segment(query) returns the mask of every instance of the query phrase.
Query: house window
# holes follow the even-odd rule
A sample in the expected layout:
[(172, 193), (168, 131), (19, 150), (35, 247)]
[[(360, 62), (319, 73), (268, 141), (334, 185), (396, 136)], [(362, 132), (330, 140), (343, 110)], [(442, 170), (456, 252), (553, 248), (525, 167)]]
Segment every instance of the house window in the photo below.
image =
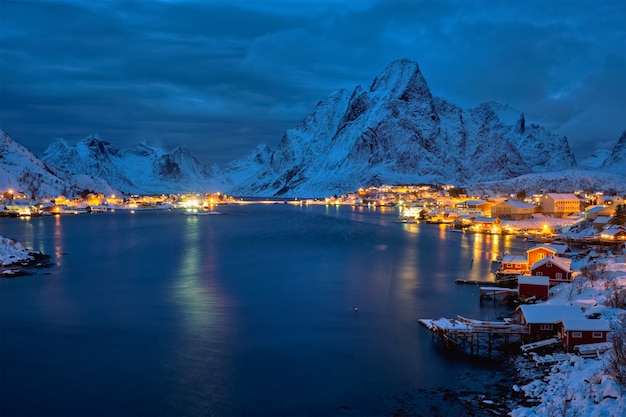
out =
[(552, 267), (552, 263), (549, 262), (545, 265), (548, 267)]
[(540, 330), (544, 331), (547, 330), (553, 330), (553, 325), (551, 324), (541, 324), (540, 326)]
[(578, 331), (574, 331), (576, 332), (572, 332), (572, 338), (582, 338), (582, 332)]
[(593, 332), (592, 335), (593, 338), (603, 338), (603, 333), (601, 332)]
[(543, 276), (543, 273), (539, 271), (538, 270), (535, 274), (535, 276)]
[(545, 258), (545, 254), (543, 253), (539, 253), (538, 255), (538, 259), (543, 259)]
[(562, 273), (556, 273), (555, 275), (555, 279), (560, 280), (562, 280)]

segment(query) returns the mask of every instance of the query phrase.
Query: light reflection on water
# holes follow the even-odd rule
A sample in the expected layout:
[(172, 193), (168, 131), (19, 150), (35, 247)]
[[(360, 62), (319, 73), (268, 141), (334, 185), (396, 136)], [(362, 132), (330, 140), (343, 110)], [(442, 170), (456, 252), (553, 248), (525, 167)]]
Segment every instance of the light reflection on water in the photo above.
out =
[[(338, 415), (347, 406), (357, 414), (391, 415), (391, 399), (408, 391), (424, 404), (430, 399), (414, 390), (492, 382), (474, 362), (451, 362), (441, 355), (427, 333), (417, 325), (417, 319), (461, 315), (481, 319), (491, 319), (497, 310), (480, 307), (477, 287), (454, 285), (454, 279), (485, 279), (495, 252), (519, 250), (509, 238), (459, 234), (435, 225), (397, 224), (397, 211), (391, 208), (343, 207), (298, 207), (284, 205), (261, 207), (224, 207), (225, 216), (183, 216), (177, 213), (117, 213), (39, 219), (28, 223), (0, 220), (1, 229), (54, 255), (56, 266), (30, 278), (0, 282), (0, 323), (3, 339), (0, 377), (10, 410), (23, 414), (114, 415)], [(27, 392), (47, 392), (33, 405)], [(41, 348), (52, 355), (41, 356)]]

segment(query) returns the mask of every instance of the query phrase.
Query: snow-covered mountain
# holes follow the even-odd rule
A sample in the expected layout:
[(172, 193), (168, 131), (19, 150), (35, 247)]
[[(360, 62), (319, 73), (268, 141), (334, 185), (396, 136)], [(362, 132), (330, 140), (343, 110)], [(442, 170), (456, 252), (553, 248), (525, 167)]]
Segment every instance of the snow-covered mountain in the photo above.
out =
[(583, 160), (579, 162), (579, 166), (584, 169), (599, 169), (607, 158), (611, 153), (611, 150), (605, 149), (601, 149), (594, 152), (589, 156)]
[(624, 131), (620, 137), (617, 143), (610, 154), (605, 160), (601, 167), (601, 170), (621, 175), (626, 176), (626, 131)]
[[(259, 164), (234, 163), (218, 179), (235, 185), (230, 193), (238, 195), (283, 196), (322, 196), (342, 193), (363, 187), (388, 183), (440, 182), (466, 184), (481, 180), (502, 180), (529, 173), (555, 171), (574, 168), (577, 164), (565, 137), (560, 137), (541, 127), (526, 121), (523, 114), (505, 105), (491, 102), (466, 111), (441, 98), (433, 97), (417, 63), (407, 60), (393, 61), (366, 89), (358, 85), (352, 92), (341, 90), (320, 101), (311, 113), (296, 127), (285, 132), (280, 143), (267, 162)], [(253, 155), (246, 160), (256, 160)]]
[(143, 143), (131, 147), (119, 148), (102, 140), (96, 135), (91, 135), (71, 147), (63, 138), (58, 139), (42, 154), (42, 160), (65, 174), (69, 178), (75, 178), (82, 174), (94, 179), (102, 179), (116, 189), (124, 193), (145, 194), (198, 192), (206, 190), (210, 176), (209, 170), (184, 148), (180, 147), (170, 153)]
[(72, 184), (59, 177), (53, 170), (28, 150), (18, 143), (13, 140), (8, 134), (0, 129), (0, 191), (13, 190), (14, 193), (23, 192), (29, 197), (39, 198), (43, 196), (50, 197), (59, 195), (63, 193), (68, 195), (77, 188)]
[[(222, 172), (216, 167), (210, 170), (182, 147), (170, 153), (143, 143), (131, 147), (119, 148), (93, 135), (72, 146), (62, 139), (56, 140), (44, 153), (41, 161), (2, 132), (0, 155), (0, 186), (19, 189), (36, 188), (49, 196), (77, 194), (77, 190), (91, 190), (104, 193), (150, 194), (221, 191), (232, 195), (247, 196), (319, 197), (349, 192), (367, 186), (400, 183), (450, 183), (463, 186), (484, 182), (505, 181), (505, 186), (524, 188), (523, 183), (542, 189), (573, 182), (571, 189), (584, 189), (586, 184), (622, 189), (609, 184), (626, 184), (626, 131), (621, 137), (610, 155), (597, 154), (594, 160), (585, 160), (581, 166), (592, 169), (598, 167), (609, 175), (574, 170), (577, 165), (567, 140), (525, 119), (524, 114), (505, 105), (489, 101), (466, 111), (443, 99), (433, 96), (416, 63), (408, 60), (393, 61), (368, 87), (357, 86), (353, 91), (340, 90), (321, 100), (297, 126), (285, 132), (277, 148), (273, 151), (265, 145), (258, 145), (247, 158), (231, 162)], [(520, 176), (522, 182), (509, 181)], [(556, 185), (549, 187), (542, 182)]]

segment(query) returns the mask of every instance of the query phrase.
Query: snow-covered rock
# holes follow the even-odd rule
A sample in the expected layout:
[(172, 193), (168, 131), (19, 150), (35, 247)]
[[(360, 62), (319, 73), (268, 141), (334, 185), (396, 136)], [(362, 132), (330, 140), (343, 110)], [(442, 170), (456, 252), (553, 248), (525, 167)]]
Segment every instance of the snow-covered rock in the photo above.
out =
[(31, 252), (27, 249), (20, 243), (15, 240), (1, 236), (0, 237), (0, 266), (5, 266), (13, 264), (22, 261), (32, 260), (33, 258), (29, 253)]

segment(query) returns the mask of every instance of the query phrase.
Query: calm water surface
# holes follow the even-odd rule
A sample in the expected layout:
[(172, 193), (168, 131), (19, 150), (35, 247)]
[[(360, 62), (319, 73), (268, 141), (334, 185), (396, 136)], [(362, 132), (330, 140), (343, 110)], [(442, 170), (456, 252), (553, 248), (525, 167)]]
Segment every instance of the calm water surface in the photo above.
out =
[(499, 237), (455, 233), (437, 225), (397, 223), (397, 210), (325, 206), (301, 207), (279, 204), (275, 205), (219, 206), (222, 216), (186, 216), (174, 211), (115, 212), (88, 215), (23, 219), (0, 218), (0, 235), (17, 239), (26, 246), (50, 254), (55, 265), (32, 276), (0, 280), (0, 415), (148, 416), (153, 415), (279, 416), (284, 415), (391, 415), (400, 411), (413, 415), (461, 416), (463, 411), (440, 403), (446, 392), (492, 392), (494, 382), (508, 378), (500, 363), (445, 354), (416, 319), (461, 316), (491, 320), (504, 313), (504, 306), (480, 305), (477, 287), (453, 284), (457, 278), (486, 279), (497, 252), (523, 253), (523, 241)]

